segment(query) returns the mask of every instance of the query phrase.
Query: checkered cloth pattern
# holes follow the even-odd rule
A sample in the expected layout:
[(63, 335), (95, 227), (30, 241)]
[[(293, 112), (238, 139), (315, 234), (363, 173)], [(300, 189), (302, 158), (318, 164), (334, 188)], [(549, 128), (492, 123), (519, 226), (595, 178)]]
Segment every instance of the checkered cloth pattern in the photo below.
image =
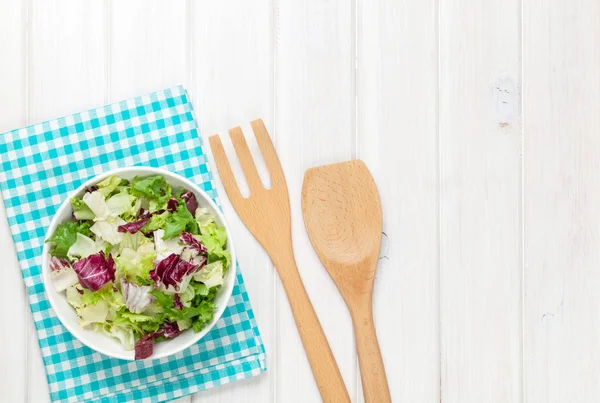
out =
[(164, 168), (187, 178), (200, 186), (218, 203), (214, 185), (187, 93), (181, 86), (13, 131), (0, 136), (0, 185), (9, 223), (26, 286), (49, 384), (51, 400), (63, 402), (164, 402), (202, 390), (259, 374), (265, 370), (265, 352), (244, 285), (242, 275), (238, 272), (236, 285), (228, 306), (220, 320), (201, 341), (177, 355), (161, 359), (135, 362), (113, 359), (84, 346), (65, 329), (50, 306), (45, 294), (41, 273), (41, 255), (47, 229), (55, 212), (68, 195), (88, 179), (111, 169), (138, 165)]

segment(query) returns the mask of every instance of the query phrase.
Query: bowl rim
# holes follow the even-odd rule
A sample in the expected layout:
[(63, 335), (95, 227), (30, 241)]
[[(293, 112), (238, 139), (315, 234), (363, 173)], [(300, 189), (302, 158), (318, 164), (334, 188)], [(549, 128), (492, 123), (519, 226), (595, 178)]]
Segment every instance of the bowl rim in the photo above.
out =
[[(174, 355), (188, 348), (203, 338), (214, 326), (222, 316), (231, 298), (237, 274), (237, 263), (234, 244), (229, 225), (219, 207), (208, 194), (197, 185), (186, 178), (178, 174), (165, 169), (145, 166), (134, 166), (113, 169), (88, 179), (77, 188), (68, 194), (54, 214), (45, 235), (42, 253), (42, 280), (45, 293), (55, 314), (65, 328), (78, 340), (83, 344), (95, 351), (114, 358), (131, 361), (137, 361), (129, 355), (130, 350), (123, 350), (123, 354), (116, 354), (101, 347), (96, 346), (83, 340), (76, 334), (80, 331), (85, 329), (75, 328), (64, 320), (58, 308), (52, 292), (48, 292), (48, 287), (53, 287), (50, 277), (49, 260), (49, 244), (44, 242), (53, 233), (60, 222), (58, 218), (69, 205), (69, 200), (91, 186), (110, 176), (133, 171), (138, 171), (142, 175), (149, 175), (156, 174), (173, 178), (185, 184), (187, 188), (202, 196), (204, 202), (209, 204), (215, 212), (227, 235), (227, 249), (230, 253), (231, 258), (225, 288), (220, 292), (225, 292), (224, 303), (217, 306), (212, 322), (203, 328), (201, 332), (196, 333), (196, 337), (176, 347), (173, 351), (154, 354), (144, 360), (154, 360)], [(171, 343), (180, 339), (174, 338)], [(192, 331), (188, 329), (184, 331)]]

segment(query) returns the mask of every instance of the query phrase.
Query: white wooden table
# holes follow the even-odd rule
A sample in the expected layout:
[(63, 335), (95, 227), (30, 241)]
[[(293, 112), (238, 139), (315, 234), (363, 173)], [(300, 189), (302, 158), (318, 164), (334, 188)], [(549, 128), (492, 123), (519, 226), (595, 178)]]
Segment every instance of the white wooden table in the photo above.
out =
[[(375, 289), (376, 325), (395, 402), (531, 402), (600, 402), (600, 2), (596, 0), (272, 0), (172, 1), (144, 0), (0, 0), (0, 132), (183, 83), (193, 99), (203, 138), (262, 116), (271, 132), (289, 182), (295, 249), (301, 274), (334, 352), (353, 401), (363, 401), (349, 316), (337, 291), (310, 246), (300, 215), (300, 191), (303, 172), (312, 166), (355, 158), (363, 158), (374, 174), (381, 195), (386, 236)], [(268, 370), (263, 376), (183, 398), (180, 402), (314, 402), (319, 397), (281, 286), (269, 259), (236, 216), (221, 189), (226, 214), (233, 226), (240, 263), (268, 353)], [(47, 386), (31, 318), (5, 218), (0, 230), (0, 401), (40, 403), (48, 401)]]

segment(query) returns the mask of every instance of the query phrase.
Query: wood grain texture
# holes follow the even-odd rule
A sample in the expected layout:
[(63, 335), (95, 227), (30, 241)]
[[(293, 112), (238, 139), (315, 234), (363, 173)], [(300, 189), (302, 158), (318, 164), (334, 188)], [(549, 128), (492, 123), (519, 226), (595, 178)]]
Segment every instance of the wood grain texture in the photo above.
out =
[(290, 305), (295, 323), (321, 397), (324, 402), (349, 402), (350, 400), (336, 362), (299, 274), (292, 247), (290, 206), (287, 185), (278, 156), (262, 120), (250, 122), (273, 184), (268, 190), (262, 186), (255, 164), (240, 127), (230, 129), (229, 134), (250, 190), (249, 197), (242, 197), (234, 177), (228, 160), (218, 135), (210, 136), (210, 144), (218, 171), (229, 199), (242, 221), (265, 250), (276, 268)]
[(105, 85), (106, 79), (104, 43), (105, 38), (104, 21), (105, 3), (100, 0), (84, 2), (69, 0), (56, 5), (45, 2), (31, 2), (30, 20), (29, 53), (30, 57), (28, 63), (29, 71), (30, 123), (36, 123), (101, 105), (105, 100)]
[[(393, 402), (440, 403), (438, 288), (438, 205), (437, 75), (437, 1), (387, 0), (358, 0), (358, 11), (357, 134), (357, 156), (365, 162), (375, 178), (382, 204), (384, 238), (375, 281), (374, 300), (375, 323), (388, 378)], [(362, 393), (358, 393), (357, 402), (362, 400)]]
[[(519, 106), (520, 58), (520, 1), (493, 0), (484, 3), (477, 1), (445, 1), (440, 3), (439, 148), (440, 170), (440, 282), (441, 348), (441, 394), (445, 403), (472, 402), (521, 402), (521, 261), (521, 144)], [(504, 113), (510, 105), (516, 111), (512, 116)]]
[(123, 1), (111, 0), (108, 9), (109, 32), (107, 38), (107, 48), (109, 52), (108, 70), (109, 80), (109, 96), (112, 101), (130, 98), (166, 88), (189, 83), (189, 54), (187, 4), (182, 0), (166, 2), (159, 0), (145, 0)]
[(596, 402), (600, 400), (600, 320), (600, 270), (600, 215), (597, 207), (600, 202), (600, 179), (598, 175), (600, 146), (600, 3), (594, 0), (578, 0), (547, 3), (524, 2), (523, 18), (524, 146), (525, 294), (524, 307), (524, 396), (526, 402)]
[(382, 216), (380, 199), (373, 177), (364, 163), (360, 159), (311, 168), (305, 172), (302, 190), (302, 212), (307, 232), (316, 253), (333, 280), (345, 301), (351, 316), (354, 330), (364, 398), (367, 403), (382, 403), (391, 402), (388, 383), (373, 320), (373, 289), (382, 236)]
[[(294, 248), (301, 274), (354, 402), (363, 400), (349, 315), (342, 299), (311, 247), (300, 216), (300, 187), (306, 168), (358, 157), (364, 160), (373, 174), (381, 196), (384, 234), (374, 290), (375, 324), (393, 401), (424, 402), (593, 402), (600, 400), (598, 326), (598, 216), (597, 165), (600, 95), (600, 6), (596, 0), (520, 1), (397, 0), (298, 2), (287, 0), (232, 0), (227, 2), (111, 0), (44, 2), (29, 0), (0, 1), (0, 131), (182, 83), (189, 91), (204, 138), (261, 116), (271, 133), (289, 183)], [(241, 267), (267, 350), (268, 371), (262, 376), (200, 393), (182, 402), (311, 402), (320, 399), (282, 288), (267, 256), (236, 216), (226, 196), (221, 201), (234, 233)], [(4, 218), (0, 217), (0, 251), (6, 260), (0, 271), (8, 273), (0, 284), (0, 314), (12, 316), (15, 326), (0, 328), (0, 401), (39, 403), (49, 401), (40, 354), (22, 284)], [(247, 126), (242, 126), (253, 156), (261, 155)], [(234, 175), (247, 193), (240, 164), (233, 164)], [(256, 166), (263, 182), (270, 182), (261, 158)], [(223, 141), (228, 156), (234, 155), (231, 142)], [(523, 83), (523, 117), (519, 99)], [(20, 300), (17, 315), (11, 303)]]
[[(274, 136), (278, 154), (288, 183), (292, 215), (292, 237), (295, 255), (299, 258), (299, 271), (341, 371), (352, 401), (357, 401), (358, 372), (351, 321), (343, 300), (329, 276), (319, 261), (309, 241), (302, 220), (300, 198), (303, 172), (310, 167), (351, 159), (355, 153), (354, 29), (353, 3), (349, 1), (301, 2), (290, 0), (278, 0), (275, 4), (275, 117)], [(277, 402), (318, 402), (319, 396), (291, 318), (289, 304), (281, 297), (277, 304), (279, 322), (277, 368)]]
[[(191, 68), (191, 82), (189, 90), (205, 145), (204, 150), (208, 155), (224, 212), (235, 236), (237, 257), (266, 350), (268, 371), (265, 375), (242, 382), (235, 382), (217, 389), (196, 394), (192, 399), (193, 403), (264, 402), (276, 401), (275, 383), (279, 373), (276, 364), (278, 322), (275, 317), (277, 302), (275, 288), (277, 274), (267, 255), (239, 218), (225, 194), (208, 145), (208, 136), (218, 133), (225, 134), (230, 127), (241, 125), (245, 132), (249, 148), (255, 157), (260, 156), (260, 151), (248, 125), (251, 120), (261, 116), (267, 126), (273, 128), (273, 6), (270, 0), (252, 1), (237, 0), (225, 2), (190, 2)], [(244, 186), (244, 178), (236, 158), (231, 158), (232, 166), (237, 182)], [(228, 156), (234, 157), (233, 147), (227, 136), (223, 136), (223, 143)], [(257, 161), (257, 167), (261, 178), (268, 178), (265, 166)]]
[[(0, 254), (3, 258), (3, 264), (0, 268), (0, 315), (4, 318), (10, 318), (10, 325), (0, 330), (0, 391), (2, 391), (2, 399), (13, 402), (26, 402), (28, 397), (28, 369), (27, 348), (30, 338), (28, 318), (32, 318), (26, 297), (26, 291), (11, 235), (8, 226), (5, 210), (2, 204), (0, 208)], [(0, 66), (0, 133), (20, 127), (27, 123), (27, 77), (26, 73), (27, 53), (27, 3), (23, 1), (8, 2), (0, 14), (0, 49), (3, 61)]]

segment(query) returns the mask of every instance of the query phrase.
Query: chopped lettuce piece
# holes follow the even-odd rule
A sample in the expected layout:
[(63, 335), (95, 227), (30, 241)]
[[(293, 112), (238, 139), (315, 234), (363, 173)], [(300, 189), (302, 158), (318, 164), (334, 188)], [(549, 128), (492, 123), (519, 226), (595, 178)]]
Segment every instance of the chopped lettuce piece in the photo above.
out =
[(102, 323), (106, 321), (109, 310), (108, 303), (101, 301), (94, 305), (87, 305), (77, 310), (78, 315), (80, 320), (79, 326), (83, 328), (92, 323)]
[(144, 237), (144, 235), (138, 232), (133, 234), (127, 233), (123, 233), (123, 237), (121, 242), (119, 245), (119, 252), (126, 248), (132, 249), (133, 250), (137, 250), (142, 243), (150, 242), (151, 243), (148, 239)]
[(179, 236), (182, 232), (186, 231), (195, 234), (199, 234), (198, 224), (183, 202), (181, 202), (177, 208), (178, 209), (169, 216), (165, 224), (165, 230), (164, 239), (168, 239)]
[(154, 300), (154, 297), (149, 292), (154, 288), (151, 286), (142, 286), (125, 281), (121, 281), (121, 290), (128, 310), (135, 314), (141, 314), (147, 306), (151, 304)]
[(104, 240), (112, 245), (115, 245), (121, 242), (123, 238), (123, 233), (118, 231), (118, 227), (126, 222), (119, 217), (115, 217), (105, 221), (97, 221), (90, 229), (96, 236)]
[(83, 201), (91, 210), (95, 216), (95, 220), (106, 220), (110, 215), (110, 209), (106, 203), (106, 199), (104, 195), (98, 191), (96, 191), (89, 193), (85, 193), (83, 197)]
[(112, 216), (119, 216), (124, 215), (128, 217), (133, 217), (138, 213), (139, 207), (138, 198), (125, 192), (124, 192), (113, 195), (108, 200), (107, 198), (106, 203)]
[(228, 250), (224, 249), (227, 242), (227, 235), (224, 227), (217, 227), (214, 222), (203, 227), (201, 231), (201, 235), (199, 237), (203, 245), (207, 248), (208, 252), (209, 262), (213, 262), (216, 260), (222, 260), (224, 263), (224, 267), (225, 271), (229, 267), (230, 261), (230, 254)]
[(53, 256), (50, 261), (51, 276), (54, 288), (57, 292), (61, 292), (65, 290), (69, 287), (73, 285), (78, 283), (78, 277), (68, 260), (64, 258), (60, 258)]
[(66, 289), (66, 298), (68, 303), (72, 306), (77, 309), (83, 307), (84, 303), (82, 298), (84, 291), (78, 283)]
[(107, 245), (105, 241), (99, 240), (95, 241), (88, 237), (77, 232), (76, 238), (76, 242), (68, 249), (67, 256), (71, 259), (75, 259), (88, 257), (88, 256), (99, 252), (105, 249)]
[(97, 183), (98, 191), (100, 193), (106, 198), (117, 188), (121, 182), (121, 178), (113, 175)]
[(156, 211), (168, 201), (172, 194), (172, 188), (167, 183), (164, 177), (158, 175), (147, 177), (142, 178), (138, 177), (134, 178), (132, 185), (132, 193), (137, 196), (144, 196), (149, 200), (155, 202), (154, 209), (150, 207), (150, 211)]
[(222, 286), (224, 283), (224, 276), (223, 263), (220, 259), (214, 262), (206, 265), (199, 271), (194, 274), (193, 279), (196, 281), (201, 282), (205, 284), (207, 288), (210, 288), (218, 286)]
[(95, 215), (89, 207), (85, 203), (81, 198), (77, 197), (70, 198), (70, 200), (74, 215), (77, 220), (93, 220), (95, 217)]
[(165, 258), (172, 254), (181, 254), (183, 250), (183, 245), (180, 244), (178, 238), (165, 240), (164, 230), (161, 229), (154, 231), (155, 248), (157, 255), (155, 260), (160, 261)]
[(69, 249), (77, 240), (77, 234), (83, 234), (81, 235), (91, 236), (90, 227), (88, 223), (82, 222), (81, 223), (72, 221), (73, 222), (66, 222), (59, 225), (56, 229), (54, 233), (46, 242), (50, 243), (53, 247), (50, 251), (50, 255), (63, 258), (67, 257)]
[(116, 259), (117, 273), (119, 278), (134, 279), (137, 277), (144, 279), (149, 279), (149, 273), (154, 267), (153, 262), (156, 256), (153, 243), (149, 242), (140, 245), (137, 250), (135, 250), (128, 248), (124, 248)]
[(142, 227), (142, 231), (147, 233), (155, 231), (164, 227), (169, 216), (171, 212), (165, 211), (160, 214), (156, 213), (151, 216), (149, 221)]
[(214, 222), (214, 217), (210, 214), (208, 209), (206, 208), (197, 208), (195, 212), (195, 218), (199, 226), (200, 232), (202, 233), (204, 232), (203, 228)]

